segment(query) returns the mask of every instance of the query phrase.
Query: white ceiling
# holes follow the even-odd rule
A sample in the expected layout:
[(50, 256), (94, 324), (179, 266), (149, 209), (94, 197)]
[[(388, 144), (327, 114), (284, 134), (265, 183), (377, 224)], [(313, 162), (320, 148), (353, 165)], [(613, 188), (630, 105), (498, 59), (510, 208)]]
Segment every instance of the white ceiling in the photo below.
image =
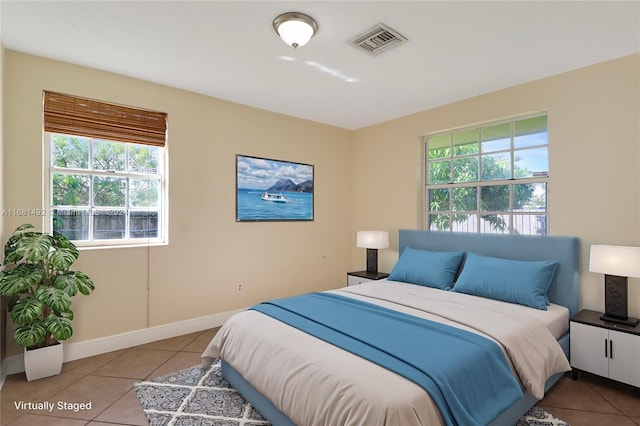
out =
[[(356, 129), (463, 99), (640, 51), (640, 2), (510, 1), (477, 2), (435, 1), (111, 1), (26, 1), (0, 0), (1, 34), (5, 48), (109, 71), (289, 115), (350, 129)], [(272, 20), (280, 13), (289, 11), (305, 12), (316, 19), (320, 28), (310, 43), (296, 50), (284, 44), (272, 29)], [(381, 22), (404, 35), (410, 40), (375, 57), (356, 49), (348, 41)]]

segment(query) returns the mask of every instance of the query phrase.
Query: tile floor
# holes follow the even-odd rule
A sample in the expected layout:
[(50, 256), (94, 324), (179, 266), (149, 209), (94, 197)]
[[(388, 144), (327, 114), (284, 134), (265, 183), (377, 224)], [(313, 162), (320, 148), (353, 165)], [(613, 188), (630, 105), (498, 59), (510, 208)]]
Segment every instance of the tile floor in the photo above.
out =
[(640, 426), (640, 389), (606, 379), (586, 373), (579, 373), (578, 380), (573, 380), (569, 372), (552, 388), (538, 404), (543, 409), (573, 426)]
[[(200, 355), (217, 330), (208, 330), (66, 363), (60, 375), (31, 382), (27, 382), (23, 373), (8, 376), (1, 391), (0, 426), (81, 426), (148, 425), (146, 419), (140, 407), (132, 385), (144, 379), (163, 375), (198, 364)], [(640, 389), (615, 383), (582, 372), (576, 382), (568, 375), (564, 376), (557, 385), (549, 391), (539, 405), (554, 415), (574, 426), (640, 426)], [(57, 405), (52, 412), (17, 410), (14, 401), (49, 401)], [(91, 402), (91, 410), (59, 410), (56, 401), (73, 402)]]

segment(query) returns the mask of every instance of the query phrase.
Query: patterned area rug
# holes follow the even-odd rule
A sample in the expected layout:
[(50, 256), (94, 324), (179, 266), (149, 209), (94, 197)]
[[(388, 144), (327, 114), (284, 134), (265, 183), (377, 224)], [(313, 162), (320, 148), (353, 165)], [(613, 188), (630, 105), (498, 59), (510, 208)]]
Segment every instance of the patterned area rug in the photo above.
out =
[[(196, 366), (174, 373), (136, 384), (136, 393), (151, 426), (267, 426), (271, 425), (222, 377), (219, 360), (209, 370), (205, 371)], [(515, 426), (569, 426), (541, 409), (533, 407)]]

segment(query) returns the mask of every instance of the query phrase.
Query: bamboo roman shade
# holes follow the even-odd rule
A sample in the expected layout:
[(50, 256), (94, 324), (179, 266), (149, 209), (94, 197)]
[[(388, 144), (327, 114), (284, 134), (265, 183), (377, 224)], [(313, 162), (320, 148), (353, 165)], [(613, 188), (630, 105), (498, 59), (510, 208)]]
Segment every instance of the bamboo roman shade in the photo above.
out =
[(125, 142), (165, 147), (167, 127), (167, 114), (107, 103), (53, 92), (44, 91), (44, 131), (67, 134)]

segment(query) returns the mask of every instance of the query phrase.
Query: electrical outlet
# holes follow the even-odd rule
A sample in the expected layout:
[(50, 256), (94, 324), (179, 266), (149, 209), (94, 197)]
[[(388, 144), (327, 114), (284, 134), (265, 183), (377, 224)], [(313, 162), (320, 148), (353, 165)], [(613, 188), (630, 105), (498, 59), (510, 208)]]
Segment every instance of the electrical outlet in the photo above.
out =
[(237, 283), (236, 290), (237, 293), (242, 293), (243, 289), (243, 284), (241, 283)]

